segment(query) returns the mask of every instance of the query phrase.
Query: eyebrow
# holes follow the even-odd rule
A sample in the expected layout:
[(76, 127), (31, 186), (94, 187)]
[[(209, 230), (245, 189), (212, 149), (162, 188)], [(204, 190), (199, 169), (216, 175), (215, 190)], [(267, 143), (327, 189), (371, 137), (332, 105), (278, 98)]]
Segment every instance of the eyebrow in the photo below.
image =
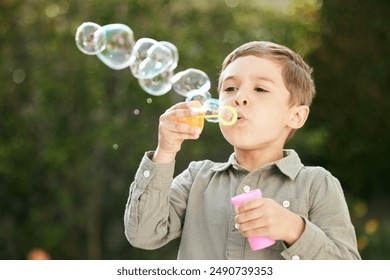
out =
[[(274, 85), (276, 85), (276, 84), (271, 78), (263, 76), (251, 76), (251, 79), (259, 80), (271, 83)], [(233, 75), (232, 75), (225, 77), (222, 81), (222, 83), (226, 81), (232, 80), (234, 81), (238, 81), (240, 80), (237, 76)]]

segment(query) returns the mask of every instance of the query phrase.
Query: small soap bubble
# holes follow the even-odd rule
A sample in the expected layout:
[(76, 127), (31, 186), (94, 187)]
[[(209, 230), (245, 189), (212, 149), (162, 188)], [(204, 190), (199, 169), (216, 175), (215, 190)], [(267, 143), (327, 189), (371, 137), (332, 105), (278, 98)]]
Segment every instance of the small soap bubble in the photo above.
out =
[(147, 98), (146, 102), (149, 104), (151, 104), (153, 100), (151, 99), (153, 98)]
[[(207, 91), (206, 92), (199, 90), (193, 90), (189, 92), (185, 100), (190, 104), (194, 104), (191, 106), (190, 107), (193, 112), (204, 114), (206, 110), (204, 106), (204, 104), (207, 100), (211, 98), (211, 94)], [(197, 103), (193, 103), (193, 101), (198, 101)]]
[(139, 84), (143, 90), (152, 95), (156, 96), (160, 96), (165, 94), (171, 90), (172, 86), (170, 82), (170, 80), (173, 76), (173, 72), (171, 71), (167, 71), (157, 76), (150, 79), (139, 79)]
[(200, 107), (190, 108), (194, 111), (197, 112), (201, 112), (205, 111), (203, 105), (207, 100), (211, 98), (211, 94), (207, 91), (206, 92), (196, 89), (197, 90), (193, 90), (188, 93), (186, 98), (185, 101), (188, 102), (195, 101), (199, 101), (202, 106), (202, 107), (198, 108)]
[(113, 144), (113, 149), (116, 150), (119, 148), (118, 144)]
[(218, 99), (210, 98), (211, 99), (207, 99), (203, 105), (203, 109), (205, 113), (205, 117), (208, 122), (217, 123), (219, 122), (220, 114), (219, 115), (220, 111), (219, 101)]
[(134, 109), (133, 114), (137, 116), (138, 114), (139, 116), (140, 110), (139, 109)]
[(100, 32), (96, 34), (97, 31), (100, 30), (101, 26), (95, 23), (91, 22), (85, 22), (79, 26), (76, 32), (75, 39), (76, 44), (80, 51), (88, 55), (95, 55), (99, 53), (105, 49), (106, 41), (105, 34)]
[(206, 92), (210, 89), (211, 84), (209, 78), (206, 73), (202, 71), (197, 69), (190, 68), (186, 70), (178, 73), (173, 76), (171, 80), (173, 90), (177, 93), (185, 97), (193, 90), (198, 90)]
[(105, 64), (109, 67), (115, 70), (120, 70), (130, 66), (130, 58), (133, 47), (135, 43), (134, 38), (133, 31), (127, 26), (123, 24), (110, 24), (104, 26), (99, 30), (99, 34), (101, 33), (105, 33), (106, 39), (106, 45), (105, 49), (101, 52), (97, 54), (97, 57)]

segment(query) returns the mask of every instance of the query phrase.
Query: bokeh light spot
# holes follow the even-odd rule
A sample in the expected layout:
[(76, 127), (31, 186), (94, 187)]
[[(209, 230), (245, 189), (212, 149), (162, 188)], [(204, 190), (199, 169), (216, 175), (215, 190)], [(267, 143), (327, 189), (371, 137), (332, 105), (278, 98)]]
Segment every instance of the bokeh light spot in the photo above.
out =
[(379, 226), (379, 221), (376, 219), (371, 219), (367, 221), (365, 225), (365, 230), (367, 234), (372, 234), (376, 232), (378, 230)]
[(240, 0), (225, 0), (226, 7), (227, 5), (230, 8), (235, 8), (239, 6), (240, 2)]
[(365, 236), (360, 236), (358, 239), (358, 250), (361, 251), (365, 249), (368, 245), (368, 238)]
[(60, 8), (57, 4), (53, 3), (49, 4), (45, 9), (45, 13), (47, 17), (52, 18), (57, 17), (60, 12)]
[(360, 201), (356, 202), (352, 209), (354, 216), (358, 217), (356, 218), (361, 218), (365, 216), (367, 213), (368, 209), (367, 204), (363, 201)]
[(16, 69), (13, 73), (12, 77), (14, 82), (18, 84), (23, 83), (25, 79), (25, 74), (24, 70), (20, 69)]

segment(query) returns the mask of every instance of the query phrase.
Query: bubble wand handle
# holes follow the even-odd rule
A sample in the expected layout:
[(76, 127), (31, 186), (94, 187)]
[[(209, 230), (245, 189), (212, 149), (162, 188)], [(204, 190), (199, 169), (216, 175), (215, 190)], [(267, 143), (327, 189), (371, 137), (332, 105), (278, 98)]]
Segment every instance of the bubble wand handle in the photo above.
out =
[[(252, 250), (254, 251), (263, 249), (272, 245), (275, 243), (275, 240), (265, 237), (248, 237), (248, 241)], [(236, 207), (245, 201), (254, 198), (261, 198), (262, 194), (260, 190), (259, 189), (255, 189), (251, 191), (231, 198), (232, 206)]]
[(220, 116), (218, 115), (197, 115), (196, 118), (207, 118), (205, 119), (210, 118), (217, 118)]

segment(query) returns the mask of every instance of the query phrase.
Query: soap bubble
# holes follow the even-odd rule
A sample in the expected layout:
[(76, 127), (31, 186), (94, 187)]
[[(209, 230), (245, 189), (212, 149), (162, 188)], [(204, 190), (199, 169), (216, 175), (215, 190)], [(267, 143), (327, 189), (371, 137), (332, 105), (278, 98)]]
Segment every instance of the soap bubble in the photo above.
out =
[(120, 70), (130, 66), (130, 58), (134, 43), (135, 45), (133, 31), (127, 26), (123, 24), (110, 24), (102, 27), (96, 33), (105, 33), (106, 39), (106, 45), (105, 49), (101, 52), (97, 54), (98, 58), (109, 67), (115, 70)]
[(206, 73), (202, 71), (197, 69), (190, 68), (186, 70), (178, 73), (174, 75), (171, 81), (173, 90), (179, 94), (185, 97), (193, 90), (198, 89), (205, 92), (209, 90), (211, 85), (209, 78)]
[(150, 79), (140, 79), (138, 80), (140, 85), (143, 90), (152, 95), (158, 96), (163, 95), (170, 91), (172, 87), (170, 80), (171, 79), (173, 75), (173, 71), (165, 71), (165, 72)]
[(164, 72), (169, 69), (169, 68), (172, 63), (173, 59), (171, 50), (166, 47), (163, 44), (157, 43), (150, 47), (147, 52), (147, 56), (139, 65), (138, 73), (141, 79), (149, 79), (154, 77)]
[(130, 59), (130, 70), (134, 77), (139, 78), (137, 79), (143, 78), (141, 74), (139, 74), (140, 70), (140, 65), (147, 57), (147, 52), (157, 41), (153, 39), (149, 38), (142, 38), (138, 40), (137, 40), (132, 51)]
[(196, 89), (191, 91), (187, 94), (187, 96), (185, 100), (187, 102), (195, 101), (199, 101), (202, 106), (202, 107), (192, 107), (191, 109), (195, 112), (203, 112), (205, 111), (203, 107), (204, 104), (207, 100), (211, 98), (211, 94), (207, 91), (203, 91)]
[(106, 37), (104, 32), (97, 32), (102, 27), (96, 23), (90, 22), (85, 22), (79, 26), (76, 32), (75, 37), (76, 44), (80, 51), (88, 55), (95, 55), (103, 51), (106, 45)]
[(219, 100), (218, 99), (210, 98), (205, 101), (203, 105), (203, 109), (205, 113), (205, 117), (208, 122), (217, 123), (219, 122), (220, 116), (219, 112), (220, 112)]
[(157, 43), (157, 41), (153, 39), (147, 38), (141, 38), (137, 42), (136, 41), (130, 57), (130, 70), (134, 77), (138, 78), (139, 79), (143, 77), (139, 74), (138, 74), (140, 66), (141, 63), (146, 59), (148, 50), (155, 44)]
[(170, 67), (168, 68), (171, 72), (172, 71), (176, 68), (178, 64), (179, 56), (177, 48), (175, 45), (169, 42), (165, 41), (160, 41), (159, 43), (163, 45), (168, 48), (171, 52), (171, 55), (172, 59), (170, 62)]
[(158, 42), (152, 39), (148, 38), (140, 38), (136, 43), (132, 51), (130, 67), (132, 73), (136, 78), (141, 79), (150, 79), (168, 70), (172, 71), (176, 68), (178, 61), (178, 55), (177, 48), (172, 44), (168, 42)]

